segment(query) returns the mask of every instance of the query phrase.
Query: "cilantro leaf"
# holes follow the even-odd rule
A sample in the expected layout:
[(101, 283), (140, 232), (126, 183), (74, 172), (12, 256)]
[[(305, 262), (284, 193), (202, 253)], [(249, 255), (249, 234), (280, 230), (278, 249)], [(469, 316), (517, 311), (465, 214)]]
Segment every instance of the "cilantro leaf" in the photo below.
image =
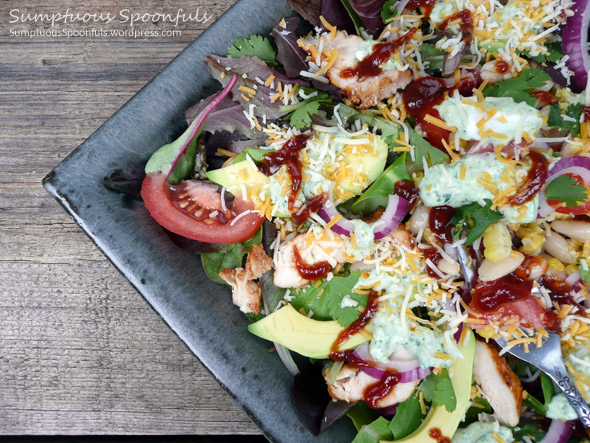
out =
[(358, 433), (352, 443), (378, 443), (383, 440), (393, 440), (393, 435), (389, 427), (389, 421), (383, 417), (379, 417), (379, 418), (368, 425), (363, 426)]
[(440, 374), (431, 374), (420, 383), (418, 390), (423, 392), (424, 399), (432, 403), (433, 406), (440, 406), (444, 405), (446, 410), (450, 412), (454, 411), (456, 407), (456, 398), (453, 386), (447, 369), (443, 369)]
[(509, 97), (513, 98), (515, 102), (524, 102), (534, 107), (536, 99), (526, 91), (544, 86), (546, 81), (551, 80), (550, 75), (538, 68), (524, 70), (519, 77), (506, 80), (487, 86), (483, 91), (484, 97)]
[[(355, 286), (360, 276), (360, 269), (351, 273), (347, 276), (335, 276), (329, 281), (324, 279), (318, 287), (311, 285), (300, 289), (295, 293), (296, 297), (291, 302), (292, 306), (298, 310), (302, 308), (307, 312), (313, 311), (313, 318), (320, 320), (336, 320), (342, 326), (347, 327), (360, 316), (358, 306), (366, 306), (368, 296), (352, 292), (353, 287)], [(341, 307), (342, 299), (348, 295), (352, 301), (358, 302), (356, 306)]]
[(573, 135), (578, 135), (580, 130), (581, 105), (571, 105), (563, 112), (557, 103), (550, 106), (550, 110), (548, 120), (548, 125), (557, 127), (566, 130), (571, 131)]
[(563, 54), (560, 42), (555, 42), (548, 45), (547, 44), (548, 54), (540, 54), (536, 56), (532, 56), (524, 51), (518, 51), (522, 54), (538, 62), (538, 63), (542, 63), (549, 62), (556, 63), (563, 58)]
[(424, 417), (422, 413), (416, 390), (411, 397), (397, 406), (395, 415), (392, 419), (389, 427), (394, 436), (395, 441), (396, 440), (400, 439), (410, 434), (418, 428)]
[(289, 120), (291, 125), (301, 129), (311, 126), (312, 122), (312, 116), (320, 112), (321, 105), (331, 104), (332, 103), (330, 95), (324, 92), (320, 92), (312, 88), (303, 87), (302, 89), (306, 96), (314, 95), (298, 103), (292, 105), (282, 106), (280, 110), (287, 112), (292, 112), (284, 118)]
[(386, 24), (394, 18), (397, 14), (397, 9), (393, 7), (397, 2), (399, 0), (387, 0), (384, 4), (381, 13), (381, 17), (384, 23)]
[(459, 226), (459, 230), (455, 231), (454, 236), (454, 240), (458, 240), (463, 230), (466, 229), (468, 233), (466, 240), (466, 245), (470, 245), (481, 236), (487, 227), (503, 218), (500, 212), (491, 209), (491, 200), (486, 200), (486, 206), (481, 206), (476, 202), (469, 205), (463, 206), (457, 209), (451, 221), (452, 225)]
[(221, 252), (207, 253), (200, 254), (203, 268), (208, 278), (217, 283), (226, 284), (224, 280), (219, 277), (220, 272), (225, 269), (234, 269), (243, 265), (244, 257), (247, 253), (251, 251), (253, 244), (260, 244), (262, 239), (262, 228), (260, 228), (254, 236), (245, 242), (227, 244), (227, 246)]
[(435, 44), (429, 43), (424, 43), (419, 47), (419, 51), (423, 62), (424, 63), (428, 62), (428, 69), (433, 70), (442, 69), (444, 58), (445, 51), (438, 49)]
[(236, 38), (234, 45), (230, 46), (228, 49), (228, 57), (237, 58), (244, 56), (255, 56), (261, 59), (269, 66), (277, 66), (276, 59), (276, 53), (268, 38), (254, 34), (247, 39), (241, 38)]
[(423, 166), (422, 159), (425, 158), (430, 166), (449, 161), (449, 156), (445, 153), (433, 146), (412, 128), (409, 128), (409, 138), (410, 144), (414, 146), (414, 156), (415, 160), (412, 162), (415, 166), (420, 168)]
[[(584, 259), (580, 258), (578, 262), (578, 269), (580, 273), (581, 278), (587, 283), (590, 284), (590, 266), (588, 266), (588, 262)], [(583, 265), (582, 264), (582, 259), (586, 265), (587, 270), (585, 270)]]
[(579, 206), (579, 203), (583, 203), (587, 201), (588, 195), (586, 187), (582, 184), (578, 184), (577, 180), (567, 175), (561, 175), (550, 183), (547, 187), (546, 192), (546, 196), (548, 200), (558, 200), (565, 203), (568, 208), (575, 208)]

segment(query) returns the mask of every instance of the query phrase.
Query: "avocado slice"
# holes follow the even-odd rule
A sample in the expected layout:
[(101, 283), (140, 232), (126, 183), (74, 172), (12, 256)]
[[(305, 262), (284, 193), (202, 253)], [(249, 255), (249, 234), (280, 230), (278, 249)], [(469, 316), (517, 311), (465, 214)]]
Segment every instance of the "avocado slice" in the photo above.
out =
[(359, 177), (362, 173), (366, 178), (369, 184), (374, 182), (384, 170), (388, 153), (388, 146), (379, 135), (372, 134), (363, 134), (355, 138), (369, 138), (373, 153), (364, 153), (357, 149), (354, 149), (354, 145), (347, 146), (343, 152), (341, 161), (342, 167), (348, 166), (348, 170), (353, 171), (353, 175), (342, 178), (336, 184), (342, 188), (344, 192), (350, 192), (355, 195), (359, 194), (365, 189), (359, 183)]
[[(340, 332), (345, 329), (335, 321), (320, 321), (309, 318), (299, 313), (292, 305), (289, 304), (260, 320), (248, 326), (250, 332), (260, 337), (282, 345), (293, 351), (310, 358), (323, 359), (328, 358), (332, 345), (336, 340)], [(340, 349), (346, 350), (355, 348), (362, 343), (371, 339), (361, 333), (357, 333), (350, 338)], [(372, 323), (368, 323), (367, 330), (372, 329)]]
[(397, 443), (401, 442), (410, 443), (422, 443), (434, 440), (429, 436), (429, 432), (434, 429), (438, 429), (444, 437), (452, 438), (463, 418), (468, 406), (471, 394), (471, 390), (473, 371), (473, 367), (475, 344), (475, 338), (472, 331), (468, 330), (463, 340), (460, 345), (460, 349), (464, 357), (463, 359), (457, 359), (452, 365), (449, 370), (457, 401), (455, 410), (449, 413), (444, 406), (433, 406), (420, 426), (415, 432), (404, 438), (394, 441)]
[(206, 173), (207, 178), (211, 181), (225, 187), (229, 191), (237, 195), (241, 189), (241, 185), (244, 184), (248, 188), (256, 186), (263, 186), (269, 183), (269, 178), (257, 169), (253, 167), (250, 161), (243, 161), (216, 170), (208, 171)]

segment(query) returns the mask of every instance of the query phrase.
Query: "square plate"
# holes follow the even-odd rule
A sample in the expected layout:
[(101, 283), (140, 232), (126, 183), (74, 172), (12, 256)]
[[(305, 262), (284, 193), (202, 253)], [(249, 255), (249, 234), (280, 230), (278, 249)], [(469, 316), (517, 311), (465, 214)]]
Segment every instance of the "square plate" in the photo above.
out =
[(131, 169), (141, 164), (158, 148), (176, 138), (186, 127), (184, 112), (188, 107), (220, 88), (204, 67), (204, 58), (208, 53), (223, 54), (237, 37), (258, 33), (267, 35), (283, 16), (293, 15), (283, 0), (240, 0), (177, 57), (160, 73), (49, 174), (43, 180), (44, 186), (76, 220), (101, 250), (137, 289), (208, 369), (226, 391), (271, 440), (285, 442), (321, 441), (332, 442), (351, 441), (355, 429), (345, 419), (318, 437), (314, 437), (301, 425), (293, 408), (290, 393), (292, 377), (284, 368), (276, 354), (268, 352), (269, 343), (247, 333), (247, 320), (232, 303), (229, 289), (211, 282), (204, 274), (198, 256), (177, 248), (139, 202), (130, 203), (123, 195), (107, 190), (102, 181), (116, 169)]

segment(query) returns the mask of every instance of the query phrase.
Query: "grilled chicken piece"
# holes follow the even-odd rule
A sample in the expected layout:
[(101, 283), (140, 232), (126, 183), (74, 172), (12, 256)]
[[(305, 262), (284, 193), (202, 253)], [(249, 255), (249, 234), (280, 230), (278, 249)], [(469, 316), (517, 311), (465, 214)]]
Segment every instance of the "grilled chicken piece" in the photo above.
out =
[[(326, 76), (331, 84), (341, 89), (348, 98), (362, 110), (376, 105), (383, 99), (391, 97), (396, 90), (405, 88), (412, 80), (412, 71), (385, 70), (375, 77), (370, 77), (359, 80), (357, 76), (344, 78), (341, 74), (343, 70), (357, 67), (357, 61), (354, 55), (363, 41), (361, 37), (354, 35), (349, 35), (344, 31), (338, 31), (333, 39), (330, 33), (323, 34), (320, 38), (324, 40), (323, 47), (323, 52), (328, 52), (336, 49), (338, 53), (337, 59), (327, 72)], [(307, 53), (312, 54), (312, 47), (319, 48), (319, 39), (314, 37), (309, 39), (301, 39), (297, 42)]]
[(479, 340), (476, 341), (474, 363), (474, 381), (490, 404), (494, 411), (494, 417), (502, 424), (511, 427), (516, 426), (520, 420), (520, 416), (522, 397), (522, 386), (519, 379), (510, 368), (505, 359), (500, 356), (496, 348), (492, 345)]
[(239, 307), (242, 312), (258, 314), (261, 308), (261, 289), (260, 284), (254, 281), (272, 268), (272, 259), (266, 255), (262, 246), (258, 245), (253, 245), (252, 249), (248, 254), (245, 268), (225, 269), (220, 273), (220, 277), (232, 286), (232, 302)]
[[(365, 391), (367, 387), (378, 382), (378, 381), (361, 370), (349, 364), (345, 364), (341, 369), (336, 379), (333, 384), (328, 384), (328, 390), (332, 398), (349, 402), (354, 402), (363, 400)], [(405, 401), (412, 395), (419, 383), (419, 380), (413, 382), (397, 384), (388, 395), (377, 401), (377, 407), (381, 408), (393, 405)], [(328, 372), (325, 376), (327, 380)]]
[(344, 263), (349, 261), (345, 253), (346, 249), (346, 242), (337, 236), (332, 240), (313, 240), (308, 243), (306, 240), (306, 234), (301, 234), (286, 242), (279, 248), (278, 257), (275, 261), (274, 282), (275, 286), (283, 288), (299, 288), (308, 285), (310, 282), (302, 277), (298, 272), (295, 257), (294, 250), (296, 247), (302, 259), (305, 263), (312, 264), (322, 261), (327, 261), (333, 267), (340, 263)]

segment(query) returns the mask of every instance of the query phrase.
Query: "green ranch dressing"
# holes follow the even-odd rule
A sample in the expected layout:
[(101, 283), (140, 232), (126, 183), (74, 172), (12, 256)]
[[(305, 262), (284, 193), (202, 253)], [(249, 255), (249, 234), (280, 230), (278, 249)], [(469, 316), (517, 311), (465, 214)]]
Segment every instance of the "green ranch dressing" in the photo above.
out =
[[(457, 162), (449, 164), (441, 164), (430, 167), (424, 174), (424, 178), (419, 184), (420, 197), (425, 205), (429, 207), (448, 205), (456, 208), (476, 202), (483, 202), (483, 200), (493, 200), (494, 196), (487, 188), (476, 181), (479, 179), (483, 180), (482, 172), (486, 172), (490, 174), (494, 182), (498, 184), (498, 190), (502, 191), (508, 188), (509, 184), (502, 181), (501, 177), (508, 166), (504, 163), (500, 162), (492, 152), (479, 155), (468, 155), (463, 157)], [(538, 195), (532, 200), (524, 204), (527, 209), (524, 218), (520, 219), (519, 206), (502, 208), (501, 212), (510, 223), (528, 223), (535, 220), (538, 212)], [(466, 169), (464, 181), (460, 179), (461, 167), (464, 163)], [(509, 175), (514, 178), (520, 168), (513, 168)]]

